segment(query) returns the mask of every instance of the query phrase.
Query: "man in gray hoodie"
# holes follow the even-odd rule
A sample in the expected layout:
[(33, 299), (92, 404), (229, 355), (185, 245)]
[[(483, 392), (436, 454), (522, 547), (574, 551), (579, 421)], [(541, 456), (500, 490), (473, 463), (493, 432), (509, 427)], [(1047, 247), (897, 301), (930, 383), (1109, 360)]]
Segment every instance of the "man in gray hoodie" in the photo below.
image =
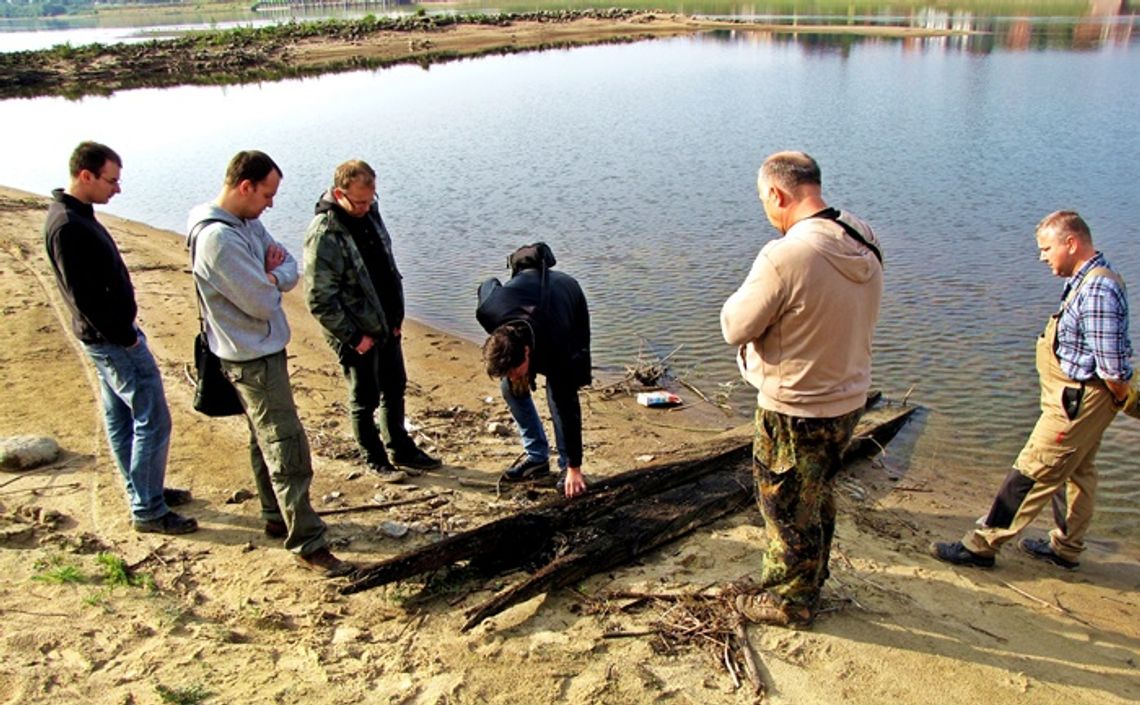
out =
[(870, 383), (872, 338), (882, 296), (883, 270), (877, 240), (869, 225), (849, 213), (829, 208), (821, 196), (821, 172), (815, 160), (801, 152), (781, 152), (768, 157), (759, 171), (758, 192), (768, 219), (782, 235), (763, 246), (742, 286), (725, 301), (720, 317), (725, 342), (738, 346), (738, 362), (744, 378), (758, 390), (753, 470), (768, 543), (762, 570), (760, 592), (738, 596), (737, 608), (748, 621), (785, 626), (807, 626), (814, 616), (821, 589), (828, 576), (828, 560), (835, 521), (834, 480), (841, 467), (840, 456), (863, 410)]
[(220, 358), (224, 372), (238, 390), (250, 428), (250, 455), (267, 536), (283, 539), (301, 566), (332, 578), (349, 574), (354, 566), (335, 557), (327, 547), (326, 526), (311, 506), (309, 494), (312, 477), (310, 450), (292, 395), (285, 350), (291, 334), (282, 306), (282, 293), (295, 287), (299, 278), (297, 262), (268, 232), (258, 217), (271, 206), (284, 174), (270, 157), (259, 151), (241, 151), (230, 161), (219, 197), (192, 209), (188, 221), (193, 277), (200, 294), (209, 348)]

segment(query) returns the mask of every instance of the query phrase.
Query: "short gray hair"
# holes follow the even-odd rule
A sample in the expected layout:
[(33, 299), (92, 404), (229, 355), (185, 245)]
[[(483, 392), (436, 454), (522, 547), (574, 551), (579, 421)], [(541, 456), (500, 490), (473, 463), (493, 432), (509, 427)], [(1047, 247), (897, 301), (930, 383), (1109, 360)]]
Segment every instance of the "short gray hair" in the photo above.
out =
[(1036, 228), (1036, 233), (1048, 233), (1057, 241), (1063, 236), (1070, 235), (1077, 239), (1090, 244), (1092, 243), (1092, 235), (1088, 225), (1076, 211), (1068, 210), (1060, 210), (1049, 214), (1039, 222)]
[(810, 156), (805, 153), (796, 151), (786, 151), (773, 154), (766, 159), (760, 169), (760, 178), (771, 184), (775, 185), (786, 191), (794, 193), (800, 186), (809, 185), (821, 186), (821, 172), (818, 163)]

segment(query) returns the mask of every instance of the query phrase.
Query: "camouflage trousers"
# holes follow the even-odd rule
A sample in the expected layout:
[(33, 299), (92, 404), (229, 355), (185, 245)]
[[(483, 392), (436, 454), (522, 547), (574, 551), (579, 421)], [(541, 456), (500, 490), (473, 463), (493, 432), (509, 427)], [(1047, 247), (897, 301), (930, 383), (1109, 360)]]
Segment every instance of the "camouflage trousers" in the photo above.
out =
[(763, 559), (761, 586), (793, 605), (814, 608), (827, 575), (827, 567), (835, 524), (834, 481), (842, 466), (841, 455), (862, 413), (862, 408), (840, 417), (822, 419), (795, 417), (759, 408), (756, 413), (753, 453), (753, 469), (759, 507), (764, 520), (768, 544)]

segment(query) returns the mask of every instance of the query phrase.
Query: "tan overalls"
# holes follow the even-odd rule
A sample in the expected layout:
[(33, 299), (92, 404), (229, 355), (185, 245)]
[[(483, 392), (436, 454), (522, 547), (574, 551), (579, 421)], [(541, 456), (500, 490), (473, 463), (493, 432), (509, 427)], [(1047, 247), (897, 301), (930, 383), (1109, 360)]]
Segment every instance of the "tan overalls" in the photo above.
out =
[[(1036, 344), (1036, 363), (1041, 389), (1041, 414), (1029, 439), (1014, 463), (1014, 468), (1029, 481), (1023, 484), (1024, 497), (1007, 527), (983, 527), (967, 534), (961, 541), (970, 552), (993, 557), (1003, 544), (1023, 530), (1051, 500), (1060, 488), (1065, 490), (1064, 522), (1050, 532), (1052, 550), (1063, 559), (1074, 561), (1084, 548), (1083, 538), (1093, 515), (1097, 478), (1094, 461), (1103, 434), (1118, 410), (1111, 393), (1099, 378), (1083, 382), (1071, 380), (1063, 373), (1054, 352), (1058, 321), (1061, 315), (1060, 311), (1052, 315)], [(1096, 267), (1087, 274), (1079, 287), (1071, 291), (1062, 304), (1062, 311), (1074, 299), (1079, 289), (1096, 277), (1108, 277), (1122, 284), (1118, 275), (1105, 267)], [(1071, 420), (1063, 407), (1063, 396), (1068, 388), (1070, 396), (1080, 400), (1076, 415)]]

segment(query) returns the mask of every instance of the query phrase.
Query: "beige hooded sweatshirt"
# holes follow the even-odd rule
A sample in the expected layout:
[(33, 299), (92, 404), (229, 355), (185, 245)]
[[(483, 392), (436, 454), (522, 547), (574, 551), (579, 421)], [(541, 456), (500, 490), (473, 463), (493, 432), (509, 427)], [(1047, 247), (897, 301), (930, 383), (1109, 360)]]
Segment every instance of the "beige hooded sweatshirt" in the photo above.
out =
[[(782, 237), (765, 244), (741, 287), (726, 300), (721, 312), (722, 333), (727, 343), (739, 346), (738, 363), (744, 378), (758, 390), (759, 407), (798, 417), (829, 418), (843, 415), (863, 406), (870, 386), (872, 336), (878, 317), (883, 286), (883, 268), (873, 253), (846, 233), (839, 224), (819, 217), (799, 221)], [(878, 248), (878, 241), (869, 225), (844, 211), (839, 216)]]

